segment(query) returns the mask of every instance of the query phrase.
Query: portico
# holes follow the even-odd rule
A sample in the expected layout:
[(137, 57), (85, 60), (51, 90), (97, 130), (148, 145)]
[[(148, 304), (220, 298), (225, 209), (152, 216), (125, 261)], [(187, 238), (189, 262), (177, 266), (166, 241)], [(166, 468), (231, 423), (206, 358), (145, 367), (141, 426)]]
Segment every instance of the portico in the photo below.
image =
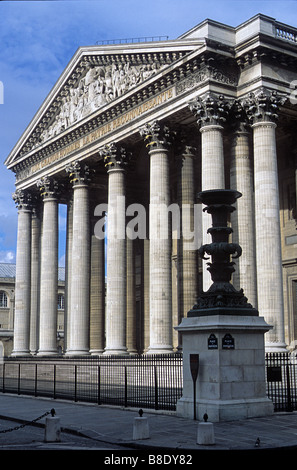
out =
[[(291, 128), (297, 117), (297, 108), (290, 100), (290, 82), (296, 78), (297, 45), (279, 34), (279, 30), (297, 31), (266, 16), (259, 15), (234, 28), (207, 20), (175, 40), (124, 45), (80, 47), (6, 161), (6, 166), (16, 174), (15, 200), (18, 208), (18, 233), (13, 356), (30, 355), (34, 323), (39, 330), (34, 333), (37, 355), (57, 355), (56, 314), (58, 271), (58, 204), (67, 204), (66, 309), (64, 324), (64, 354), (74, 356), (98, 354), (170, 353), (182, 347), (174, 328), (193, 306), (201, 289), (208, 290), (209, 280), (205, 262), (198, 261), (197, 249), (207, 242), (208, 214), (203, 213), (196, 196), (200, 190), (232, 188), (244, 194), (237, 207), (236, 219), (231, 219), (234, 239), (244, 248), (233, 282), (243, 288), (250, 302), (273, 328), (266, 335), (267, 349), (274, 351), (284, 350), (289, 343), (297, 339), (294, 323), (294, 303), (291, 282), (297, 282), (297, 262), (290, 243), (296, 218), (296, 188), (295, 175), (297, 147)], [(290, 207), (286, 204), (287, 188), (291, 188)], [(283, 266), (290, 266), (290, 273)]]

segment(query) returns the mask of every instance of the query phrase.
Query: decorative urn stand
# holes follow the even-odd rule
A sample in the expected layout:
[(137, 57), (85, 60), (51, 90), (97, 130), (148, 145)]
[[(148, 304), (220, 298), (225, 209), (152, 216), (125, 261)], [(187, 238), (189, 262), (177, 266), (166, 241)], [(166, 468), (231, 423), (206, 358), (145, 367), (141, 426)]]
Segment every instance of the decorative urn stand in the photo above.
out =
[(198, 251), (204, 260), (208, 254), (211, 258), (208, 268), (213, 282), (208, 291), (202, 292), (197, 302), (176, 329), (182, 334), (183, 354), (183, 395), (177, 404), (177, 415), (202, 420), (206, 412), (210, 421), (215, 422), (241, 419), (269, 415), (273, 413), (273, 405), (266, 395), (264, 333), (272, 329), (247, 300), (242, 289), (237, 291), (231, 283), (232, 274), (235, 270), (233, 258), (238, 258), (241, 254), (240, 245), (228, 242), (232, 229), (228, 224), (229, 214), (235, 210), (233, 205), (242, 194), (233, 190), (210, 190), (199, 193), (199, 199), (207, 206), (203, 209), (212, 215), (212, 227), (208, 229), (212, 239), (212, 243), (204, 245)]

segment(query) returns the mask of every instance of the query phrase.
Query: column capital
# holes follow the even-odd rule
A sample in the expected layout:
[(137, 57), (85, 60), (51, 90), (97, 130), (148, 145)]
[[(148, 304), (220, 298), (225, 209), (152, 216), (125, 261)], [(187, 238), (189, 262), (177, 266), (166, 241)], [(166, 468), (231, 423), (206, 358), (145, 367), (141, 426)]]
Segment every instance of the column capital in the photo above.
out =
[(27, 190), (19, 189), (18, 189), (13, 193), (12, 197), (15, 203), (19, 210), (26, 210), (31, 211), (34, 203), (34, 198), (31, 192)]
[(242, 104), (245, 110), (250, 123), (255, 124), (267, 122), (275, 123), (278, 119), (279, 107), (284, 104), (286, 98), (280, 95), (274, 91), (270, 92), (270, 91), (263, 88), (257, 92), (253, 93), (249, 93), (246, 99), (242, 99)]
[(249, 131), (249, 120), (246, 111), (245, 107), (242, 101), (238, 100), (235, 100), (231, 108), (230, 113), (231, 124), (230, 124), (232, 131), (236, 133), (236, 134), (241, 133), (248, 133)]
[(87, 185), (89, 184), (91, 180), (90, 175), (91, 171), (88, 165), (79, 161), (77, 161), (66, 165), (65, 169), (66, 173), (68, 173), (70, 179), (70, 183), (75, 187), (81, 185)]
[(127, 149), (122, 146), (113, 143), (106, 145), (99, 150), (99, 156), (103, 157), (105, 166), (108, 171), (116, 169), (119, 170), (124, 170), (127, 166), (131, 158), (132, 154)]
[(226, 99), (223, 95), (216, 95), (211, 93), (207, 93), (202, 96), (198, 96), (195, 100), (189, 103), (189, 108), (195, 116), (197, 120), (197, 124), (202, 128), (204, 126), (220, 126), (224, 125), (227, 119), (228, 115), (230, 109), (232, 104), (230, 99)]
[(48, 198), (56, 198), (58, 194), (59, 190), (59, 188), (58, 184), (56, 180), (47, 176), (45, 176), (37, 181), (36, 184), (40, 191), (40, 194), (43, 199)]
[(173, 141), (176, 132), (169, 130), (171, 129), (167, 126), (163, 124), (162, 125), (159, 121), (155, 121), (147, 124), (138, 130), (140, 134), (144, 139), (146, 143), (146, 147), (151, 151), (156, 149), (163, 150), (168, 150)]
[(187, 157), (193, 157), (196, 155), (197, 151), (194, 140), (193, 140), (191, 132), (186, 128), (182, 126), (178, 130), (176, 134), (176, 152), (177, 158), (180, 157), (184, 158)]

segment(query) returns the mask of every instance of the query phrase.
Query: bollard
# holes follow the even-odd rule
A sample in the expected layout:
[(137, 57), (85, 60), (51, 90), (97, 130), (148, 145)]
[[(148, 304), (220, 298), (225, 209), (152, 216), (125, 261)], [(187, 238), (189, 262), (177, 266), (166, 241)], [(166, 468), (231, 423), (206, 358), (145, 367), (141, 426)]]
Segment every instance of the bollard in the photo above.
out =
[(46, 416), (45, 435), (45, 442), (60, 442), (60, 436), (61, 432), (60, 423), (60, 418), (56, 417), (55, 415), (55, 411), (53, 408), (51, 411), (51, 416), (47, 417)]
[(206, 413), (205, 413), (204, 417), (203, 415), (204, 422), (200, 422), (198, 425), (197, 436), (197, 444), (202, 445), (214, 445), (215, 443), (214, 430), (213, 423), (207, 422), (208, 417)]
[(143, 410), (141, 409), (140, 408), (139, 413), (140, 417), (134, 419), (133, 432), (133, 440), (138, 440), (147, 439), (150, 437), (149, 430), (149, 426), (147, 418), (142, 416), (143, 414)]

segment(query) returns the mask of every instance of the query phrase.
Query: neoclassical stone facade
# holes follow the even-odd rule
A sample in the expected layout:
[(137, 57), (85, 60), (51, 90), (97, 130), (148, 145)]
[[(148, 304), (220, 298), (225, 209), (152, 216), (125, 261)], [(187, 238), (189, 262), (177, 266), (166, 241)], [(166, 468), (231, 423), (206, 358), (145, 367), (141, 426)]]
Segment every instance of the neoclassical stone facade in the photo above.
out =
[[(296, 221), (297, 142), (296, 138), (297, 100), (294, 91), (297, 78), (297, 29), (263, 15), (257, 15), (235, 28), (208, 19), (176, 39), (160, 42), (84, 47), (79, 49), (6, 160), (6, 166), (16, 174), (15, 200), (18, 208), (18, 227), (13, 356), (32, 355), (30, 344), (34, 341), (39, 356), (58, 354), (57, 343), (58, 210), (59, 204), (67, 204), (67, 230), (64, 339), (64, 355), (158, 353), (167, 353), (183, 348), (175, 328), (193, 306), (200, 292), (211, 285), (206, 263), (197, 258), (197, 249), (207, 242), (210, 217), (203, 210), (197, 196), (200, 190), (232, 188), (242, 193), (230, 222), (233, 229), (232, 238), (241, 245), (242, 251), (233, 280), (234, 286), (243, 288), (249, 301), (273, 328), (266, 336), (267, 350), (277, 351), (294, 346), (297, 336), (296, 289), (297, 282)], [(32, 330), (32, 321), (39, 325), (38, 330)]]

